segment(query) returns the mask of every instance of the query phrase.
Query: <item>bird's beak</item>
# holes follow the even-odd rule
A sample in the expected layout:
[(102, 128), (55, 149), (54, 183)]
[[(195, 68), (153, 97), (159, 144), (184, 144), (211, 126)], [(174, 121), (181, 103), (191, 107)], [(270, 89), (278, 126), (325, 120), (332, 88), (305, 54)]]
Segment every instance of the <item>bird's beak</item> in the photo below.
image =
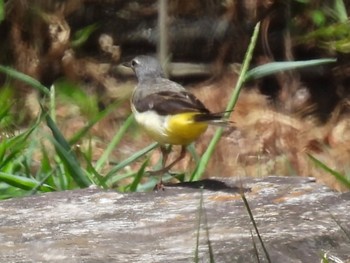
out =
[(131, 61), (127, 61), (129, 62), (125, 62), (121, 63), (121, 65), (126, 67), (131, 68)]

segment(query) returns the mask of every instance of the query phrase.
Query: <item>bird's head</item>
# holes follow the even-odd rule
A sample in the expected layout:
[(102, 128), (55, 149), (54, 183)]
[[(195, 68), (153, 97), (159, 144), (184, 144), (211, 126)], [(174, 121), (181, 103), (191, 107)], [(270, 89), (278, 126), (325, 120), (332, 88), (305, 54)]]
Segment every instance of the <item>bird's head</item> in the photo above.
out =
[(139, 81), (142, 80), (149, 78), (155, 78), (164, 77), (165, 75), (163, 70), (158, 60), (151, 56), (141, 55), (136, 57), (128, 63), (128, 66), (132, 68), (136, 75)]

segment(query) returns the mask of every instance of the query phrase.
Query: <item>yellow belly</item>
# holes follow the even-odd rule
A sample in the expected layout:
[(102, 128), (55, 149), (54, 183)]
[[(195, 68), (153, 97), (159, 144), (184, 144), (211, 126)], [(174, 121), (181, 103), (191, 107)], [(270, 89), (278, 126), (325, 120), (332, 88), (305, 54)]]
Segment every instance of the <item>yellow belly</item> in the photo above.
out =
[(197, 113), (182, 113), (174, 116), (169, 116), (167, 122), (167, 133), (169, 138), (170, 144), (185, 145), (189, 144), (198, 138), (201, 134), (205, 132), (208, 126), (208, 124), (204, 122), (193, 122), (193, 118)]
[(206, 131), (208, 124), (204, 122), (194, 122), (193, 117), (198, 113), (184, 113), (178, 114), (174, 116), (161, 116), (152, 111), (140, 113), (133, 108), (134, 115), (137, 122), (146, 132), (152, 139), (162, 144), (183, 145), (187, 145), (197, 139), (200, 135)]

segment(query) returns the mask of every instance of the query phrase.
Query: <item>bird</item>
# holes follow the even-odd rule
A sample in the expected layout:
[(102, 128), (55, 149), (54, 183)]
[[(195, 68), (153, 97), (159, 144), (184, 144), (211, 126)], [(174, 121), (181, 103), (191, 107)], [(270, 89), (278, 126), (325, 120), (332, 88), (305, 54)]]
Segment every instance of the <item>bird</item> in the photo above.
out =
[[(163, 174), (167, 172), (177, 163), (185, 157), (186, 153), (186, 147), (191, 143), (198, 139), (207, 129), (210, 124), (218, 125), (227, 124), (223, 113), (212, 113), (206, 107), (196, 96), (187, 90), (181, 85), (167, 78), (166, 77), (160, 63), (155, 57), (146, 55), (139, 55), (126, 64), (133, 70), (138, 80), (131, 97), (131, 109), (138, 124), (153, 140), (159, 143), (162, 156), (162, 168), (158, 170), (149, 172), (154, 175)], [(169, 164), (166, 164), (170, 152), (167, 145), (178, 145), (182, 147), (179, 156)]]

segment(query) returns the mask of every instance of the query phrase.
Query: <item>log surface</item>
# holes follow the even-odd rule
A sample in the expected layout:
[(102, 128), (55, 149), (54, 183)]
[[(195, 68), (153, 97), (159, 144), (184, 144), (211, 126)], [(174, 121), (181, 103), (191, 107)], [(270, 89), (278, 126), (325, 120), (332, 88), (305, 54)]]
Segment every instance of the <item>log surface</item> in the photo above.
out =
[(52, 193), (23, 198), (13, 199), (0, 202), (0, 262), (187, 262), (194, 262), (198, 233), (199, 237), (198, 252), (199, 262), (210, 262), (210, 248), (215, 262), (258, 262), (251, 235), (252, 231), (261, 262), (267, 262), (237, 187), (241, 186), (251, 189), (245, 194), (272, 262), (320, 262), (322, 257), (326, 252), (328, 257), (335, 257), (344, 261), (350, 260), (350, 222), (349, 218), (350, 204), (350, 193), (340, 194), (318, 184), (311, 178), (289, 177), (269, 177), (258, 179), (249, 178), (238, 180), (227, 180), (224, 185), (214, 181), (205, 181), (213, 190), (194, 189), (199, 185), (186, 184), (180, 187), (166, 187), (164, 191), (145, 193), (134, 193), (124, 194), (96, 189), (89, 189)]

